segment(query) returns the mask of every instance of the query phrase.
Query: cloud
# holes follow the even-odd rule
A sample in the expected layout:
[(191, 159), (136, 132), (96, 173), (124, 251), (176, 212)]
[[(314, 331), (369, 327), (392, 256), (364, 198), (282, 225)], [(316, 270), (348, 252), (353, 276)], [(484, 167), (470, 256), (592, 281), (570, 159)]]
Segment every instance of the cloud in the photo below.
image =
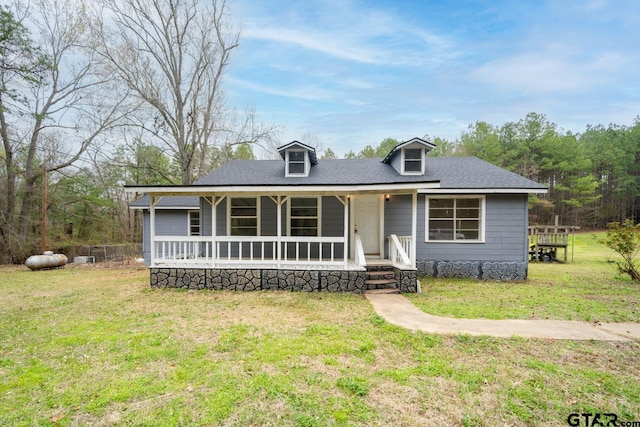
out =
[(288, 87), (287, 89), (278, 89), (272, 84), (266, 85), (252, 82), (234, 77), (230, 76), (226, 78), (228, 83), (241, 88), (255, 92), (283, 97), (314, 101), (325, 101), (334, 98), (339, 95), (336, 91), (323, 89), (312, 85), (308, 85), (292, 87)]
[(476, 68), (470, 75), (473, 80), (491, 85), (505, 91), (514, 91), (518, 93), (537, 93), (572, 92), (588, 90), (611, 81), (613, 74), (624, 68), (626, 60), (623, 55), (615, 53), (602, 53), (589, 58), (580, 58), (547, 52), (531, 52), (497, 59), (484, 64)]

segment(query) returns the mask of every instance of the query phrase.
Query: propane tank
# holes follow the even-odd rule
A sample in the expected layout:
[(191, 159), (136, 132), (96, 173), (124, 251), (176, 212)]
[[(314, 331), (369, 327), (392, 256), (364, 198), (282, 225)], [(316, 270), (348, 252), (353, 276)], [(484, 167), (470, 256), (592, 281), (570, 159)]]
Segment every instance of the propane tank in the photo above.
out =
[(55, 254), (51, 251), (46, 251), (41, 255), (35, 255), (31, 256), (25, 261), (25, 265), (32, 270), (36, 270), (52, 268), (64, 266), (68, 261), (67, 257), (63, 254)]

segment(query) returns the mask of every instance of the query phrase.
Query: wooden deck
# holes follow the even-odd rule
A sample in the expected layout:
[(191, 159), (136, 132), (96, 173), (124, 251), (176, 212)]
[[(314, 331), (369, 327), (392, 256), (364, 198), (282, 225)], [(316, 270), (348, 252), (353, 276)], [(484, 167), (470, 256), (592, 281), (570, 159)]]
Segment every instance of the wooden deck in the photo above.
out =
[[(536, 226), (530, 226), (528, 230), (529, 240), (529, 253), (531, 261), (544, 261), (546, 262), (557, 261), (568, 262), (569, 235), (573, 238), (575, 231), (580, 228), (576, 226), (546, 225), (538, 225)], [(558, 249), (562, 249), (562, 261), (558, 256)]]

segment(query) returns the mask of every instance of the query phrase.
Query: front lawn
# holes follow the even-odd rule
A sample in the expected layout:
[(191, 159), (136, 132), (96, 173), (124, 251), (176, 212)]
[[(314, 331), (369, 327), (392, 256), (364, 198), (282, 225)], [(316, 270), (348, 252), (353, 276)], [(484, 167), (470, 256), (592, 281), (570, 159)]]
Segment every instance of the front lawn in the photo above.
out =
[[(553, 263), (529, 263), (529, 280), (519, 283), (427, 278), (421, 278), (422, 295), (407, 295), (418, 307), (430, 314), (460, 318), (519, 319), (556, 319), (610, 322), (640, 322), (640, 284), (631, 282), (627, 277), (621, 277), (617, 271), (614, 262), (619, 256), (598, 241), (604, 233), (581, 233), (576, 235), (572, 263), (565, 264)], [(572, 256), (569, 248), (569, 261)]]
[(21, 267), (0, 267), (0, 425), (251, 425), (298, 426), (356, 425), (369, 426), (459, 425), (470, 426), (518, 425), (565, 425), (571, 412), (604, 412), (617, 414), (619, 420), (640, 420), (640, 360), (638, 343), (588, 342), (431, 335), (412, 332), (385, 323), (362, 296), (334, 294), (152, 290), (148, 284), (148, 270), (89, 267), (33, 272)]

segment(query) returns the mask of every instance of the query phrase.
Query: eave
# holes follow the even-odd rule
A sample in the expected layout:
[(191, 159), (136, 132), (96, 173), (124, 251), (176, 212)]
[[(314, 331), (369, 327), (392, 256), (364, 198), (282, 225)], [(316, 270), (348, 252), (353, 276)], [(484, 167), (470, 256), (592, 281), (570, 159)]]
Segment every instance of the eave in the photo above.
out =
[(200, 185), (196, 186), (125, 186), (125, 192), (141, 193), (164, 196), (205, 195), (211, 194), (228, 195), (243, 194), (248, 195), (301, 194), (326, 194), (331, 195), (336, 194), (345, 195), (361, 193), (385, 193), (416, 192), (439, 188), (440, 182), (408, 183), (359, 184), (335, 185), (318, 184), (314, 185), (271, 185), (259, 186), (253, 185), (219, 186)]

